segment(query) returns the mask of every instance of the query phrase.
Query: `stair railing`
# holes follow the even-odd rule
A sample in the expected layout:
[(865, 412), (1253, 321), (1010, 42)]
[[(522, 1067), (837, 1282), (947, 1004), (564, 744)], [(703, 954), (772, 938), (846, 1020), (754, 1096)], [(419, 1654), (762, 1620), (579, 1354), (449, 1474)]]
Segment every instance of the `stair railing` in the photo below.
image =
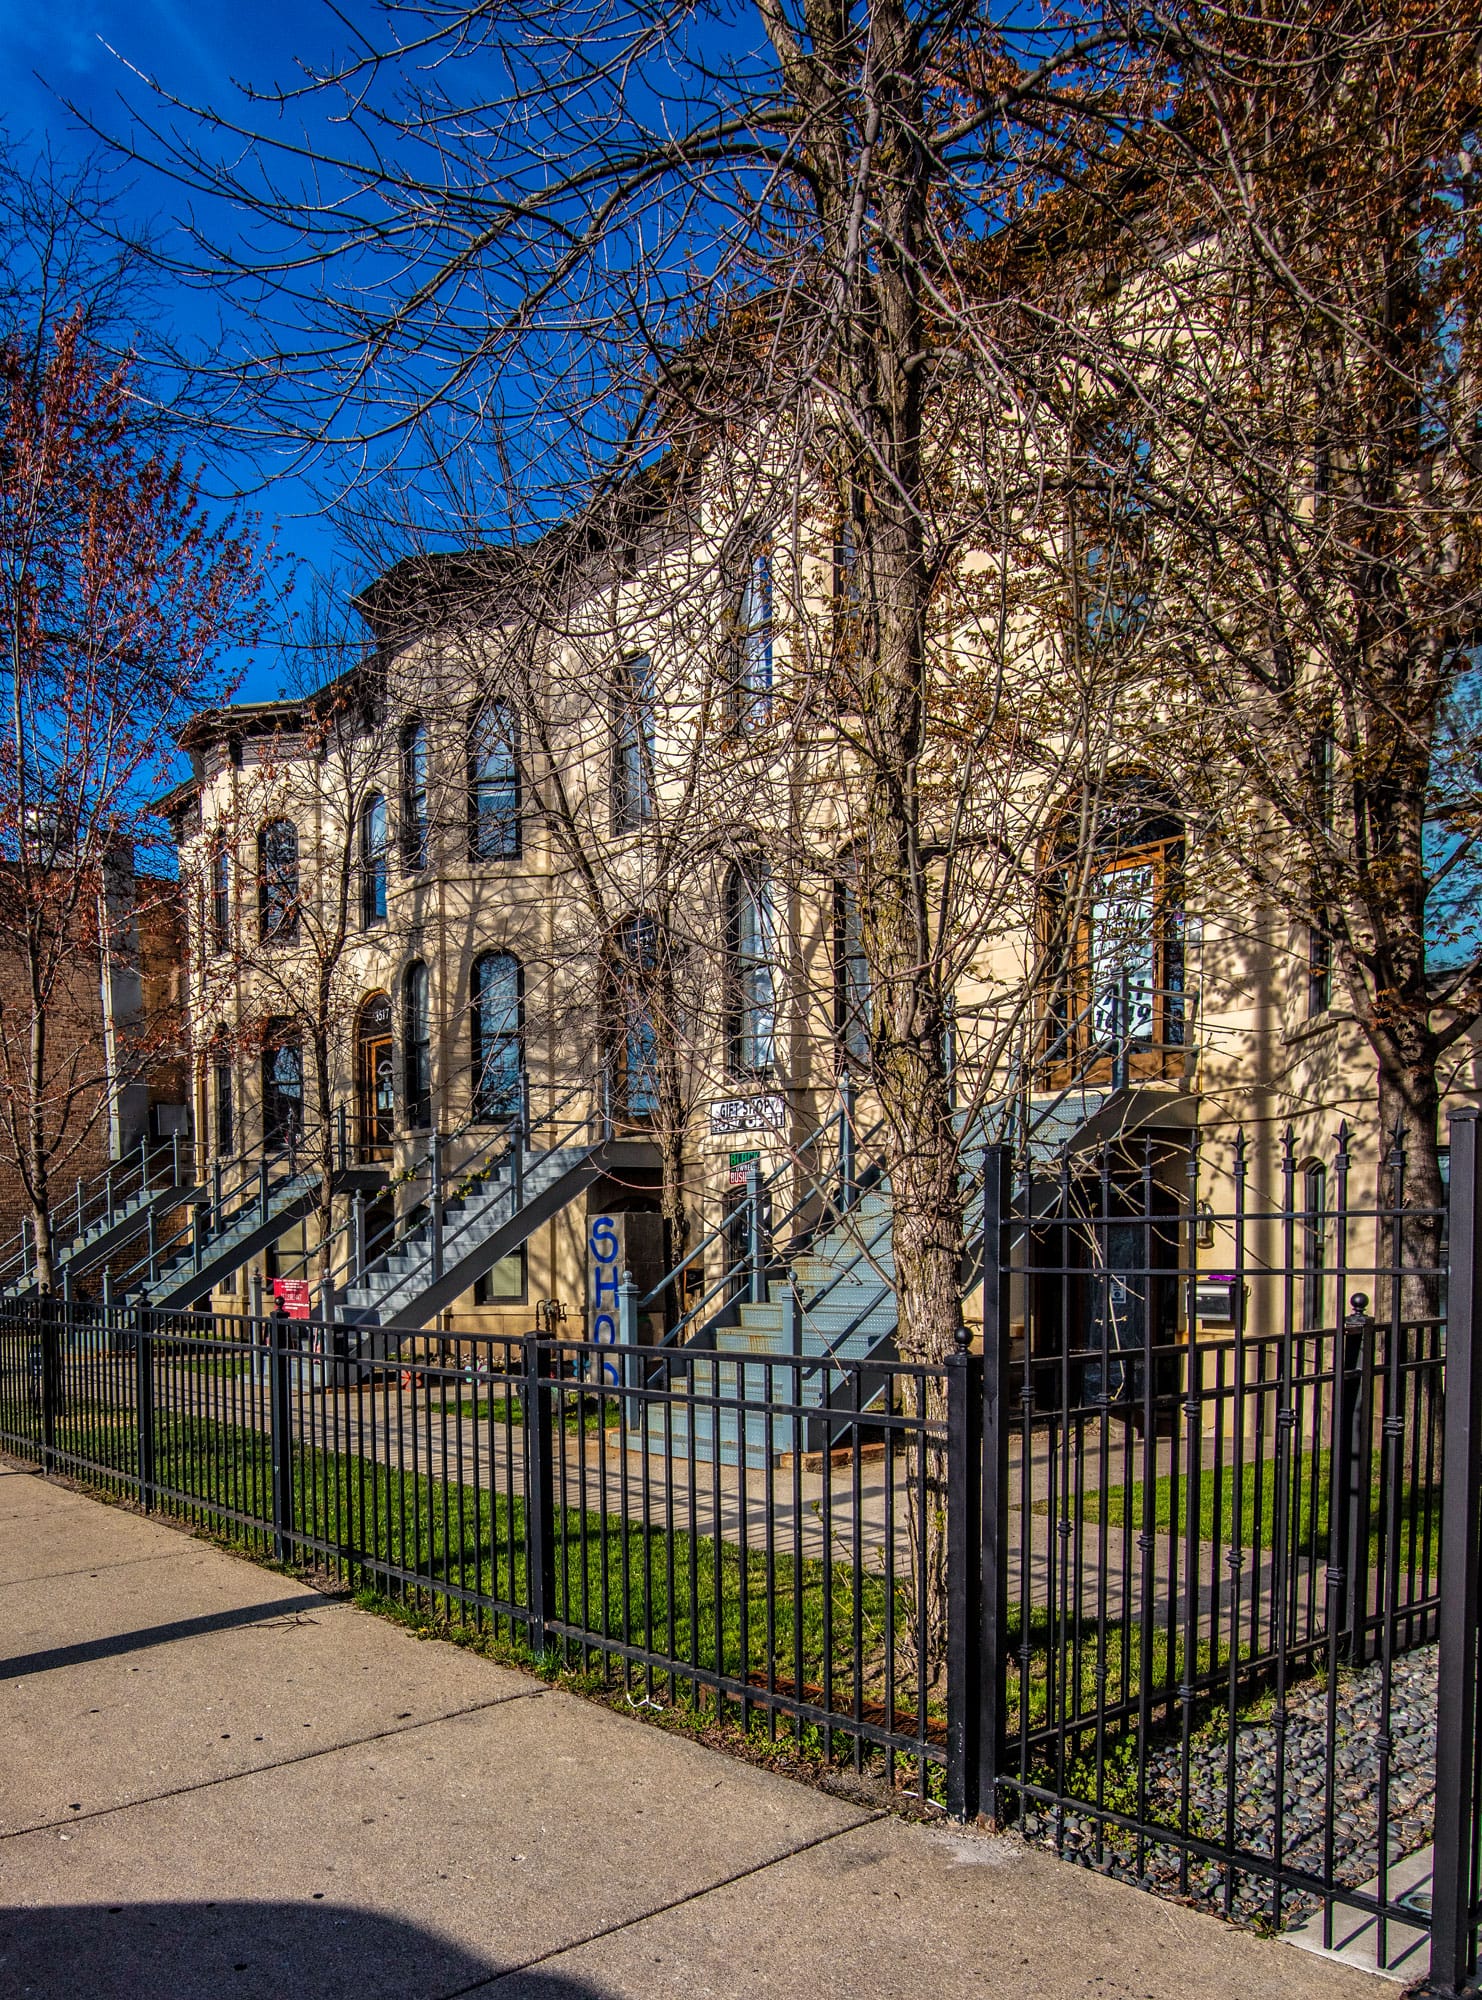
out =
[[(1127, 1089), (1130, 1015), (1128, 983), (1124, 975), (1113, 998), (1113, 1041), (1111, 1046), (1113, 1089)], [(1075, 1092), (1085, 1087), (1085, 1071), (1092, 1063), (1106, 1060), (1109, 1052), (1106, 1043), (1088, 1046), (1082, 1057), (1083, 1067), (1035, 1117), (1026, 1120), (1020, 1143), (1023, 1148)], [(805, 1311), (812, 1312), (828, 1295), (879, 1248), (893, 1228), (888, 1219), (868, 1245), (863, 1246), (824, 1288), (807, 1300)], [(894, 1283), (882, 1281), (876, 1292), (841, 1332), (828, 1342), (818, 1359), (820, 1363), (831, 1357), (895, 1289)], [(969, 1238), (982, 1212), (982, 1170), (980, 1166), (967, 1178), (964, 1223)], [(1093, 1017), (1099, 1003), (1094, 999), (1064, 1034), (1068, 1040), (1079, 1026)], [(1188, 1005), (1188, 996), (1180, 989), (1159, 996)], [(881, 1330), (880, 1342), (891, 1337), (894, 1328)]]
[(212, 1245), (218, 1243), (243, 1219), (244, 1211), (255, 1207), (260, 1220), (266, 1221), (274, 1201), (296, 1181), (307, 1179), (303, 1173), (287, 1173), (275, 1183), (267, 1158), (250, 1158), (246, 1154), (235, 1156), (243, 1169), (238, 1178), (226, 1186), (220, 1158), (213, 1164), (212, 1191), (209, 1199), (185, 1202), (187, 1220), (161, 1240), (153, 1213), (149, 1217), (146, 1254), (115, 1277), (116, 1288), (125, 1293), (154, 1284), (175, 1262), (187, 1261), (195, 1272), (202, 1268)]
[(443, 1268), (443, 1239), (444, 1219), (443, 1196), (443, 1143), (441, 1133), (435, 1129), (429, 1149), (429, 1206), (431, 1271), (434, 1281), (441, 1279)]
[[(753, 1286), (757, 1269), (761, 1270), (761, 1298), (765, 1298), (765, 1234), (762, 1230), (762, 1200), (768, 1190), (789, 1173), (797, 1171), (800, 1160), (816, 1142), (838, 1128), (840, 1173), (835, 1214), (848, 1214), (863, 1193), (855, 1167), (859, 1147), (867, 1147), (882, 1129), (883, 1120), (877, 1120), (864, 1135), (855, 1135), (852, 1091), (842, 1102), (840, 1110), (809, 1133), (768, 1177), (758, 1180), (754, 1193), (749, 1192), (748, 1232), (763, 1235), (763, 1248), (747, 1257)], [(688, 1331), (696, 1327), (723, 1292), (733, 1297), (738, 1272), (729, 1267), (655, 1344), (663, 1348), (680, 1345)], [(665, 1274), (639, 1301), (639, 1312), (649, 1309), (733, 1226), (733, 1217), (726, 1217), (701, 1239), (674, 1268)], [(827, 1196), (831, 1175), (827, 1166), (812, 1176), (788, 1210), (773, 1225), (770, 1233), (773, 1240), (819, 1196)]]
[[(52, 1212), (53, 1239), (64, 1260), (92, 1231), (105, 1229), (139, 1206), (149, 1192), (182, 1185), (182, 1145), (178, 1132), (167, 1140), (151, 1139), (146, 1133), (124, 1159), (110, 1162), (91, 1178), (77, 1177), (72, 1190)], [(12, 1238), (0, 1241), (0, 1289), (28, 1281), (35, 1265), (34, 1232), (28, 1218)]]
[[(538, 1121), (533, 1118), (530, 1078), (522, 1069), (513, 1116), (500, 1122), (491, 1137), (451, 1176), (447, 1166), (448, 1149), (474, 1129), (491, 1121), (474, 1113), (447, 1134), (435, 1129), (425, 1153), (418, 1154), (396, 1181), (415, 1180), (425, 1169), (430, 1183), (427, 1217), (411, 1215), (392, 1225), (374, 1253), (360, 1256), (353, 1278), (348, 1275), (354, 1255), (353, 1214), (334, 1229), (327, 1241), (345, 1238), (345, 1261), (331, 1265), (331, 1279), (345, 1277), (348, 1283), (363, 1283), (385, 1259), (410, 1243), (424, 1226), (429, 1228), (427, 1251), (419, 1263), (430, 1263), (433, 1283), (444, 1275), (449, 1241), (456, 1241), (461, 1230), (447, 1231), (446, 1213), (451, 1179), (455, 1189), (472, 1181), (488, 1181), (508, 1167), (512, 1199), (511, 1216), (524, 1206), (528, 1151), (532, 1164), (567, 1146), (596, 1144), (592, 1136), (593, 1115), (589, 1107), (562, 1125), (560, 1116), (573, 1102), (591, 1094), (588, 1079), (579, 1079), (559, 1095)], [(535, 1124), (555, 1127), (551, 1142), (537, 1152), (529, 1144)]]

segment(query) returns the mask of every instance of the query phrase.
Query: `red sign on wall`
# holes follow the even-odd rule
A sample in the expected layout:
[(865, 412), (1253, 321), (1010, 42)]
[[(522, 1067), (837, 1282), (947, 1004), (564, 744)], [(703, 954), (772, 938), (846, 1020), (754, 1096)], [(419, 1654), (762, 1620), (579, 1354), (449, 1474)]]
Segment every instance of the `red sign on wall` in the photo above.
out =
[(306, 1320), (310, 1317), (310, 1286), (308, 1281), (303, 1279), (273, 1279), (272, 1291), (275, 1298), (282, 1301), (289, 1318)]

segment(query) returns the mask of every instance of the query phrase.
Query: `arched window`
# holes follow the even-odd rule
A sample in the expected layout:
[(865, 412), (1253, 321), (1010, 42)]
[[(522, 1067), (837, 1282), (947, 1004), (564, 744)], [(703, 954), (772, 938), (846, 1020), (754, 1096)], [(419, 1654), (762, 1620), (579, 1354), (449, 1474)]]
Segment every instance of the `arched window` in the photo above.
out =
[(513, 1116), (520, 1109), (522, 1062), (521, 1037), (522, 971), (515, 955), (501, 951), (481, 955), (473, 965), (471, 983), (471, 1028), (473, 1079), (473, 1114), (476, 1119), (495, 1121)]
[(740, 733), (764, 726), (770, 718), (773, 680), (773, 569), (770, 549), (762, 547), (754, 549), (748, 559), (735, 613), (735, 649), (731, 667), (729, 691), (730, 721)]
[(235, 1133), (232, 1062), (229, 1036), (226, 1025), (222, 1022), (214, 1035), (211, 1053), (211, 1071), (213, 1095), (213, 1115), (216, 1156), (225, 1159), (233, 1154), (235, 1142)]
[(427, 966), (418, 959), (407, 968), (403, 981), (405, 1089), (407, 1123), (414, 1129), (423, 1129), (431, 1125), (431, 1048), (429, 976)]
[(385, 922), (387, 914), (388, 874), (388, 817), (385, 797), (376, 791), (367, 797), (361, 809), (360, 827), (361, 917), (363, 927), (370, 928)]
[(272, 1152), (297, 1144), (303, 1133), (304, 1072), (301, 1040), (298, 1030), (288, 1021), (270, 1021), (265, 1032), (262, 1059), (262, 1118), (264, 1151)]
[(211, 941), (213, 951), (220, 954), (229, 950), (231, 942), (231, 880), (229, 851), (223, 842), (214, 847), (211, 859)]
[(870, 1057), (871, 985), (868, 965), (863, 944), (854, 866), (851, 859), (848, 870), (835, 883), (834, 944), (835, 1028), (841, 1056), (858, 1074), (868, 1069)]
[(769, 1073), (775, 1064), (776, 1001), (775, 996), (776, 932), (774, 895), (769, 871), (760, 861), (731, 869), (726, 886), (729, 1003), (727, 1040), (729, 1068), (738, 1075)]
[(652, 818), (655, 738), (653, 675), (648, 655), (621, 661), (614, 680), (613, 701), (614, 717), (613, 832), (619, 834), (635, 830)]
[[(1049, 899), (1047, 948), (1054, 975), (1046, 1051), (1053, 1061), (1085, 1067), (1087, 1081), (1105, 1080), (1095, 1065), (1114, 1065), (1106, 1074), (1161, 1075), (1167, 1050), (1182, 1050), (1185, 1032), (1182, 861), (1182, 825), (1170, 801), (1148, 780), (1134, 773), (1108, 778), (1087, 815), (1079, 805), (1067, 815), (1067, 830), (1056, 846)], [(1088, 856), (1082, 844), (1089, 819), (1091, 848)]]
[(401, 743), (402, 805), (402, 844), (404, 863), (409, 870), (418, 871), (427, 865), (428, 821), (428, 755), (425, 725), (417, 718), (404, 726)]
[(520, 850), (520, 812), (517, 723), (508, 703), (496, 700), (483, 707), (475, 718), (469, 736), (469, 849), (472, 860), (485, 860), (516, 857)]
[(660, 935), (657, 918), (645, 913), (626, 919), (619, 928), (617, 940), (613, 1081), (616, 1106), (632, 1119), (651, 1119), (659, 1109), (658, 1040), (654, 1021), (653, 1000), (654, 976), (659, 965)]
[(258, 861), (260, 933), (264, 942), (291, 942), (297, 940), (299, 925), (299, 847), (297, 829), (292, 821), (281, 817), (266, 824), (258, 835)]

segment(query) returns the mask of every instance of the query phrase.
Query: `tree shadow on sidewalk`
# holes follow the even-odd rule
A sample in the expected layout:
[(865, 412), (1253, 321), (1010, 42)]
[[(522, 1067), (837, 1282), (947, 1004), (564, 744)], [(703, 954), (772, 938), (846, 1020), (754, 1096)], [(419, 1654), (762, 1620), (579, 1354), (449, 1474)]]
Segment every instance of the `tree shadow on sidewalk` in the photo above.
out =
[(0, 1910), (0, 1992), (9, 2000), (447, 2000), (513, 1989), (540, 2000), (602, 2000), (599, 1987), (539, 1969), (513, 1973), (496, 1949), (478, 1958), (431, 1929), (380, 1913), (307, 1898), (302, 1903), (230, 1901), (70, 1905)]

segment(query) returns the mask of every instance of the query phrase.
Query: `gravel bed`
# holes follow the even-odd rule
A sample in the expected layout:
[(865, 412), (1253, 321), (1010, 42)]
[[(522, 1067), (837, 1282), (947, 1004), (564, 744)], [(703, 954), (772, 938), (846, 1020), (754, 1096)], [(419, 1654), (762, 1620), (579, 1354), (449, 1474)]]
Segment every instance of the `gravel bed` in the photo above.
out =
[[(1356, 1888), (1378, 1875), (1381, 1671), (1377, 1664), (1340, 1674), (1335, 1731), (1333, 1882)], [(1432, 1837), (1435, 1745), (1436, 1649), (1431, 1645), (1402, 1656), (1392, 1666), (1388, 1819), (1390, 1862), (1427, 1844)], [(1192, 1857), (1187, 1884), (1181, 1883), (1179, 1850), (1149, 1842), (1139, 1859), (1135, 1837), (1108, 1825), (1097, 1857), (1097, 1822), (1068, 1808), (1029, 1810), (1022, 1821), (1023, 1836), (1072, 1860), (1151, 1890), (1224, 1910), (1225, 1869)], [(1284, 1858), (1294, 1867), (1323, 1876), (1328, 1719), (1326, 1689), (1308, 1682), (1288, 1692), (1284, 1782)], [(1276, 1729), (1268, 1716), (1239, 1725), (1234, 1755), (1236, 1848), (1254, 1856), (1272, 1855), (1276, 1795)], [(1223, 1843), (1226, 1823), (1227, 1737), (1214, 1725), (1192, 1739), (1189, 1766), (1189, 1828), (1194, 1834)], [(1155, 1746), (1148, 1759), (1147, 1818), (1151, 1824), (1179, 1825), (1182, 1760), (1178, 1743)], [(1272, 1923), (1272, 1887), (1258, 1876), (1235, 1874), (1231, 1915), (1236, 1922), (1267, 1927)], [(1288, 1891), (1282, 1898), (1282, 1927), (1297, 1924), (1321, 1905), (1312, 1895)], [(1108, 1807), (1135, 1811), (1134, 1779), (1108, 1775), (1104, 1796)]]

